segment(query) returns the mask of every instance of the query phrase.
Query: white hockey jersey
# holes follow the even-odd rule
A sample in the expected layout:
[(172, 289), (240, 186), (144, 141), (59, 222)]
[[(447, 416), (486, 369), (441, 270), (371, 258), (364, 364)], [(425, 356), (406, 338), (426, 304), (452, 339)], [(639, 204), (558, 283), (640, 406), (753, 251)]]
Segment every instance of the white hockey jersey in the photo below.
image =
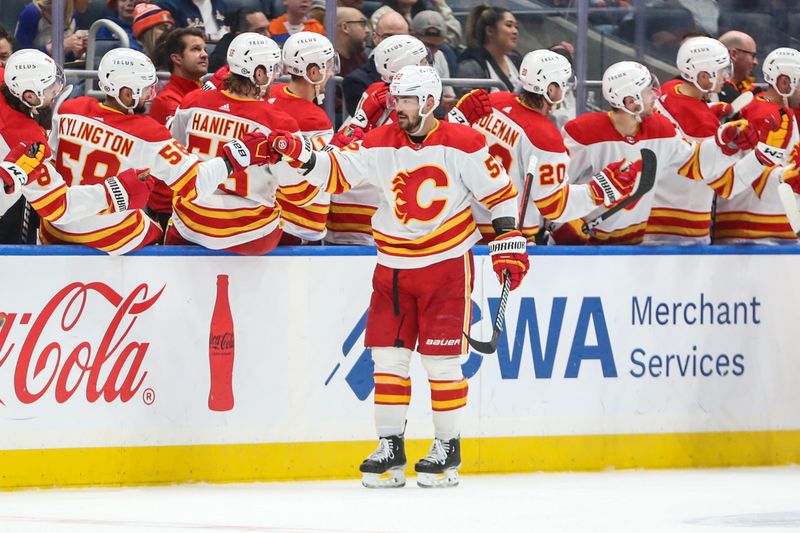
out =
[[(567, 123), (564, 128), (564, 138), (571, 157), (567, 172), (571, 179), (584, 181), (610, 163), (625, 158), (629, 160), (639, 159), (641, 148), (648, 148), (655, 153), (658, 165), (655, 189), (664, 175), (678, 174), (692, 180), (706, 182), (723, 197), (728, 197), (744, 189), (749, 182), (735, 179), (736, 175), (751, 176), (753, 168), (761, 168), (753, 152), (744, 157), (723, 155), (714, 141), (695, 143), (684, 138), (666, 117), (657, 113), (644, 117), (635, 135), (625, 137), (616, 130), (608, 112), (595, 112), (583, 115)], [(654, 194), (652, 189), (638, 201), (599, 224), (588, 241), (594, 244), (640, 244), (643, 240), (652, 205)], [(602, 212), (605, 208), (599, 209), (584, 219), (589, 220)]]
[[(755, 181), (742, 193), (726, 200), (719, 199), (717, 203), (714, 243), (727, 244), (748, 243), (771, 244), (797, 244), (797, 238), (789, 223), (777, 193), (777, 188), (783, 168), (775, 165), (753, 174)], [(798, 128), (792, 110), (769, 101), (762, 96), (757, 96), (752, 103), (745, 107), (741, 113), (742, 118), (758, 123), (760, 119), (779, 115), (781, 122), (776, 131), (769, 132), (765, 141), (768, 145), (779, 147), (786, 151), (787, 158), (794, 150), (800, 150)], [(784, 114), (778, 115), (782, 109)]]
[[(185, 240), (213, 249), (225, 249), (251, 242), (266, 236), (279, 228), (280, 208), (276, 203), (276, 194), (281, 174), (290, 180), (297, 180), (296, 172), (285, 162), (275, 165), (253, 166), (243, 171), (234, 173), (212, 194), (191, 199), (176, 198), (173, 206), (174, 214), (172, 220), (175, 229)], [(195, 91), (185, 98), (175, 114), (171, 127), (172, 135), (203, 160), (216, 157), (225, 143), (257, 130), (267, 134), (273, 129), (282, 129), (297, 132), (298, 128), (295, 120), (261, 100), (237, 98), (223, 90)], [(287, 192), (287, 198), (293, 201), (297, 197), (302, 205), (318, 193), (306, 184)]]
[(472, 215), (471, 198), (478, 198), (492, 213), (493, 218), (504, 217), (516, 218), (516, 191), (506, 172), (489, 153), (482, 135), (469, 127), (439, 121), (436, 127), (418, 144), (395, 124), (377, 128), (368, 133), (363, 140), (342, 150), (317, 153), (317, 164), (306, 177), (310, 183), (324, 187), (330, 193), (341, 193), (367, 179), (380, 190), (380, 202), (372, 221), (373, 234), (378, 250), (378, 263), (392, 268), (405, 269), (422, 267), (463, 255), (481, 238)]
[[(527, 174), (531, 174), (533, 181), (521, 232), (532, 242), (539, 229), (542, 216), (553, 221), (567, 221), (584, 215), (596, 209), (588, 184), (570, 184), (566, 174), (569, 157), (559, 130), (547, 117), (525, 106), (514, 93), (496, 92), (489, 95), (493, 112), (477, 121), (473, 127), (485, 136), (489, 152), (506, 170), (519, 193), (518, 199), (521, 203)], [(479, 202), (475, 201), (473, 206), (475, 218), (484, 242), (490, 242), (495, 236), (489, 211)]]

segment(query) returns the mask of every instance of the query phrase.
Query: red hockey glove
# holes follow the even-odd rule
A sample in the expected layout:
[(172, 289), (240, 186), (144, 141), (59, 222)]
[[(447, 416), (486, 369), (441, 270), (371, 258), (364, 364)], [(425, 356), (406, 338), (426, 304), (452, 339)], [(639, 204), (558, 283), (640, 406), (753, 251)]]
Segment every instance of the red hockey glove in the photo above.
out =
[(47, 147), (45, 143), (36, 142), (29, 145), (22, 143), (13, 146), (5, 159), (0, 165), (0, 180), (6, 193), (10, 194), (14, 192), (17, 187), (21, 187), (28, 183), (30, 174), (38, 167), (40, 166), (46, 155)]
[(723, 102), (714, 102), (709, 104), (710, 109), (717, 117), (721, 121), (730, 115), (733, 111), (733, 107), (729, 103)]
[(278, 154), (292, 161), (298, 162), (302, 164), (308, 163), (313, 153), (312, 145), (309, 139), (301, 135), (281, 130), (276, 130), (270, 133), (269, 140), (269, 144), (272, 150)]
[(336, 133), (328, 144), (330, 146), (338, 148), (342, 148), (352, 143), (363, 139), (365, 132), (363, 128), (351, 125), (344, 128)]
[(351, 121), (353, 125), (366, 129), (370, 126), (375, 126), (385, 112), (387, 107), (387, 95), (389, 92), (389, 84), (386, 84), (375, 91), (367, 95), (354, 115)]
[(266, 164), (273, 164), (277, 162), (279, 158), (269, 147), (268, 137), (261, 132), (257, 131), (247, 133), (241, 140), (234, 140), (223, 145), (223, 152), (224, 156), (228, 161), (235, 172), (241, 171), (251, 166), (260, 166)]
[(106, 191), (106, 195), (109, 205), (114, 212), (120, 212), (130, 210), (143, 209), (147, 204), (151, 192), (155, 184), (147, 169), (127, 169), (117, 175), (106, 179), (102, 183)]
[(640, 159), (628, 164), (625, 159), (607, 165), (601, 172), (593, 176), (589, 184), (594, 203), (597, 205), (603, 205), (609, 207), (631, 193), (639, 173), (642, 167), (642, 161)]
[(750, 150), (756, 147), (759, 141), (759, 134), (757, 130), (751, 123), (744, 119), (741, 119), (721, 125), (718, 129), (715, 136), (715, 141), (725, 155), (733, 155), (737, 153), (741, 150)]
[(511, 282), (510, 289), (513, 290), (519, 286), (529, 269), (529, 262), (527, 250), (527, 242), (520, 231), (514, 230), (497, 236), (488, 246), (493, 268), (502, 284), (506, 275), (510, 276)]
[(490, 102), (488, 93), (482, 89), (475, 89), (461, 97), (448, 114), (447, 121), (467, 125), (472, 125), (480, 119), (492, 113), (493, 109)]

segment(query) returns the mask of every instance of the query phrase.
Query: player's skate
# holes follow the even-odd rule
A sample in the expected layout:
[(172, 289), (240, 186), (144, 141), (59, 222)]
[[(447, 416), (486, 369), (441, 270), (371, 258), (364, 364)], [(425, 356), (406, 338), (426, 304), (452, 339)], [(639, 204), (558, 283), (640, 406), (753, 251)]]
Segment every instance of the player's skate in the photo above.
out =
[(417, 482), (419, 486), (425, 488), (458, 486), (459, 480), (457, 469), (461, 466), (460, 443), (460, 437), (447, 440), (434, 439), (433, 443), (428, 455), (419, 461), (415, 466), (418, 477)]
[(377, 449), (364, 460), (360, 466), (362, 474), (362, 484), (368, 488), (397, 488), (405, 486), (405, 469), (407, 462), (404, 447), (404, 440), (402, 434), (388, 437), (380, 437)]

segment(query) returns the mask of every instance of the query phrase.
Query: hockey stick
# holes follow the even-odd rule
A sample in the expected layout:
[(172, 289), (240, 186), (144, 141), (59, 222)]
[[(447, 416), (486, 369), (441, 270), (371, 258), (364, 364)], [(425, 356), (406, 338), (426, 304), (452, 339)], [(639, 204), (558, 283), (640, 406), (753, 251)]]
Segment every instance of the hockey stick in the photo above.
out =
[(657, 164), (657, 160), (653, 151), (649, 149), (641, 148), (642, 168), (637, 189), (629, 196), (601, 214), (583, 225), (583, 232), (590, 235), (594, 235), (594, 229), (603, 222), (615, 214), (631, 205), (640, 199), (653, 188), (656, 178)]
[(731, 121), (742, 109), (753, 101), (754, 97), (753, 93), (750, 91), (744, 91), (730, 103), (732, 109), (727, 115), (721, 118), (720, 123), (725, 123)]
[[(472, 338), (465, 332), (465, 336), (470, 346), (476, 351), (483, 354), (490, 354), (496, 352), (499, 337), (504, 328), (505, 312), (510, 291), (511, 285), (511, 277), (508, 271), (505, 270), (499, 305), (494, 321), (492, 337), (489, 341), (479, 341)], [(535, 178), (533, 172), (527, 172), (518, 218), (517, 229), (521, 232), (524, 226), (524, 222), (533, 181)], [(538, 161), (536, 157), (532, 156), (529, 163), (529, 169), (535, 169), (538, 167)]]

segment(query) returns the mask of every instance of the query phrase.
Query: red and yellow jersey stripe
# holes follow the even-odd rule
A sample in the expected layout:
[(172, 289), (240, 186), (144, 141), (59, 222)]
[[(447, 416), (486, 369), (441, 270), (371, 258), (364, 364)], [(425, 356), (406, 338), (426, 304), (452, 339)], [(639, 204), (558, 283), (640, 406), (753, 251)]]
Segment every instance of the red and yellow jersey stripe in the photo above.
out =
[[(481, 239), (478, 244), (487, 244), (495, 239), (496, 235), (492, 224), (478, 224), (478, 229), (481, 234)], [(521, 232), (528, 242), (534, 242), (536, 236), (539, 232), (540, 226), (538, 225), (531, 226), (522, 228)]]
[(200, 206), (176, 196), (174, 202), (174, 213), (186, 227), (199, 234), (210, 237), (223, 238), (243, 234), (260, 229), (276, 221), (281, 213), (280, 207), (272, 207), (260, 205), (252, 208), (223, 209)]
[(327, 225), (328, 230), (336, 232), (359, 233), (372, 236), (372, 218), (378, 207), (350, 204), (342, 204), (331, 202)]
[(286, 221), (302, 228), (317, 232), (321, 232), (325, 230), (329, 212), (329, 204), (320, 205), (318, 204), (313, 204), (300, 207), (290, 202), (283, 201), (278, 194), (277, 202), (281, 210), (281, 218)]
[(498, 205), (503, 202), (516, 199), (517, 193), (512, 181), (510, 181), (503, 187), (497, 191), (481, 199), (480, 202), (490, 210), (494, 209)]
[(710, 211), (706, 212), (695, 212), (678, 209), (666, 208), (652, 208), (647, 224), (646, 231), (647, 234), (673, 235), (697, 238), (707, 237), (710, 233), (711, 221), (711, 216)]
[(535, 200), (536, 206), (543, 217), (553, 220), (560, 218), (566, 209), (569, 196), (570, 187), (559, 187), (551, 194), (542, 198)]
[(82, 233), (65, 231), (56, 227), (49, 220), (43, 220), (40, 229), (40, 238), (43, 244), (60, 244), (64, 243), (85, 245), (108, 253), (112, 253), (121, 249), (140, 236), (149, 228), (143, 211), (137, 210), (132, 212), (118, 223), (106, 228)]
[(459, 245), (472, 236), (476, 229), (476, 225), (472, 216), (471, 209), (467, 207), (434, 231), (423, 237), (416, 239), (404, 239), (387, 235), (375, 229), (373, 235), (377, 246), (380, 253), (390, 256), (403, 257), (422, 257), (445, 252)]
[(640, 244), (643, 240), (646, 230), (647, 222), (642, 222), (623, 228), (614, 230), (610, 232), (605, 232), (601, 230), (595, 229), (595, 235), (590, 237), (587, 244), (618, 245), (633, 245)]
[(56, 221), (63, 215), (67, 208), (67, 185), (63, 182), (62, 184), (38, 198), (30, 202), (35, 211), (39, 214), (42, 219), (52, 222)]
[(780, 214), (774, 215), (767, 215), (733, 211), (731, 212), (718, 212), (716, 217), (715, 232), (715, 239), (740, 239), (747, 240), (770, 239), (784, 239), (788, 241), (798, 240), (785, 215)]

